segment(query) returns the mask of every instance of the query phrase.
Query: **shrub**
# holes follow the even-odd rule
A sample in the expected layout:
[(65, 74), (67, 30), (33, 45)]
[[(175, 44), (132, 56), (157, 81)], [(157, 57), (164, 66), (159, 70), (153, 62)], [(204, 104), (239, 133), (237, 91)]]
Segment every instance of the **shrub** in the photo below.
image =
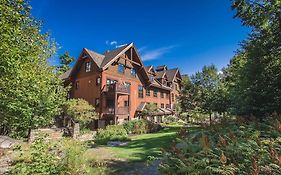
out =
[(15, 160), (15, 165), (14, 169), (10, 172), (10, 174), (17, 175), (21, 175), (40, 174), (45, 175), (60, 174), (62, 168), (60, 164), (59, 152), (55, 151), (53, 151), (55, 147), (56, 146), (52, 144), (48, 144), (44, 141), (44, 137), (38, 137), (30, 147), (26, 150), (22, 151), (22, 155)]
[(174, 115), (170, 115), (166, 117), (165, 118), (165, 123), (168, 124), (176, 123), (179, 119), (175, 116)]
[(132, 120), (125, 123), (123, 125), (128, 134), (139, 134), (155, 132), (159, 131), (161, 129), (161, 125), (160, 124), (156, 124), (152, 122), (147, 120), (142, 119), (140, 120)]
[(85, 128), (87, 125), (88, 124), (95, 119), (99, 118), (98, 117), (97, 113), (95, 112), (95, 108), (86, 101), (82, 99), (71, 99), (67, 101), (64, 106), (64, 113), (69, 116), (71, 117), (80, 124), (81, 128)]
[(85, 153), (86, 149), (84, 145), (83, 145), (77, 141), (70, 139), (65, 139), (62, 144), (63, 148), (63, 156), (61, 162), (62, 171), (60, 171), (65, 173), (63, 174), (75, 175), (86, 174), (91, 174), (91, 170), (90, 161), (86, 156), (85, 158)]
[(123, 141), (128, 140), (128, 137), (127, 132), (122, 125), (109, 125), (105, 128), (107, 129), (98, 129), (97, 133), (95, 137), (95, 142), (99, 144), (107, 144), (108, 141)]
[[(199, 131), (192, 131), (188, 133), (183, 129), (179, 134), (179, 141), (178, 146), (174, 145), (169, 151), (165, 153), (159, 168), (163, 174), (200, 174), (204, 175), (213, 174), (230, 175), (239, 174), (244, 175), (251, 174), (255, 175), (262, 174), (281, 174), (281, 133), (277, 126), (281, 126), (280, 122), (277, 120), (274, 125), (272, 118), (263, 123), (249, 122), (245, 122), (242, 124), (233, 121), (226, 124), (218, 124), (211, 127), (204, 128)], [(271, 135), (274, 131), (275, 136)]]
[(66, 139), (59, 142), (54, 143), (46, 142), (44, 137), (38, 137), (32, 144), (31, 146), (21, 150), (21, 154), (14, 162), (15, 165), (14, 169), (9, 173), (15, 175), (28, 175), (32, 174), (37, 175), (51, 175), (55, 174), (62, 175), (72, 175), (89, 174), (93, 174), (93, 171), (96, 165), (95, 164), (93, 168), (90, 164), (92, 160), (85, 157), (85, 152), (86, 148), (82, 144), (77, 141), (71, 140)]

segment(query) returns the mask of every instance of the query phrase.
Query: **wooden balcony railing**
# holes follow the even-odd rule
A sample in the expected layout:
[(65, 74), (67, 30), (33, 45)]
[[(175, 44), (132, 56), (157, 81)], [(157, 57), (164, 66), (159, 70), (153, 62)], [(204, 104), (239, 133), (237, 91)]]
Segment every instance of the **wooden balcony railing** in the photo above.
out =
[(130, 92), (130, 88), (122, 84), (118, 84), (118, 83), (116, 84), (110, 84), (106, 85), (106, 90), (107, 92), (120, 93), (129, 94)]

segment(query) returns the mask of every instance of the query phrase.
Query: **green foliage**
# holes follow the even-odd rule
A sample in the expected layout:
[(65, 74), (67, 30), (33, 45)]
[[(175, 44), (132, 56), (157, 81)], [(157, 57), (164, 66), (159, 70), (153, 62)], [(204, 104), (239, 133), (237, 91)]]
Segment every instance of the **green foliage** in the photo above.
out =
[(71, 67), (70, 66), (71, 63), (75, 60), (74, 57), (70, 56), (68, 52), (65, 52), (64, 54), (59, 57), (60, 61), (60, 65), (57, 68), (57, 72), (58, 74), (62, 74), (67, 71), (70, 70)]
[(59, 164), (60, 160), (58, 156), (59, 156), (59, 152), (55, 151), (57, 150), (52, 150), (54, 147), (54, 145), (48, 144), (44, 141), (44, 137), (38, 137), (40, 138), (36, 139), (29, 149), (24, 151), (23, 153), (18, 159), (15, 163), (15, 167), (10, 174), (17, 175), (23, 175), (38, 174), (47, 175), (56, 174), (60, 174), (61, 169), (61, 165)]
[(146, 104), (142, 112), (142, 115), (145, 116), (150, 116), (157, 111), (157, 105), (153, 103), (149, 103), (147, 104)]
[(31, 7), (25, 1), (7, 0), (1, 0), (0, 7), (0, 58), (0, 129), (1, 134), (8, 134), (17, 137), (22, 137), (27, 136), (29, 129), (49, 125), (52, 121), (53, 117), (60, 112), (60, 106), (64, 100), (66, 93), (63, 87), (62, 81), (55, 75), (53, 68), (48, 65), (48, 60), (55, 52), (55, 43), (49, 38), (48, 34), (43, 34), (40, 32), (41, 26), (41, 22), (33, 18), (30, 13)]
[(122, 125), (109, 125), (104, 129), (98, 129), (97, 133), (95, 137), (95, 142), (99, 144), (107, 144), (108, 141), (123, 141), (128, 140), (128, 136), (126, 131)]
[(86, 149), (82, 144), (74, 140), (65, 139), (60, 142), (47, 142), (44, 137), (38, 137), (32, 144), (31, 146), (21, 150), (22, 152), (15, 162), (15, 166), (13, 170), (8, 174), (17, 175), (31, 175), (29, 174), (38, 175), (54, 175), (52, 174), (64, 175), (68, 174), (70, 175), (93, 174), (93, 168), (97, 168), (96, 165), (91, 166), (92, 158), (85, 157), (85, 153)]
[(95, 108), (86, 101), (87, 100), (81, 99), (71, 99), (67, 101), (64, 106), (64, 113), (69, 116), (73, 118), (75, 121), (79, 122), (82, 128), (85, 128), (89, 122), (93, 121), (93, 120), (98, 118), (98, 114), (95, 112)]
[(281, 163), (280, 159), (281, 151), (281, 125), (279, 121), (270, 118), (262, 123), (252, 122), (242, 120), (228, 122), (228, 124), (218, 124), (212, 127), (204, 128), (188, 132), (184, 129), (181, 130), (178, 135), (178, 146), (173, 146), (169, 151), (164, 154), (164, 157), (160, 166), (160, 171), (164, 174), (200, 174), (204, 175), (211, 174), (230, 175), (239, 174), (243, 175), (254, 174), (253, 172), (258, 172), (261, 174), (281, 174)]
[(86, 157), (85, 154), (86, 149), (84, 145), (83, 145), (77, 141), (69, 139), (68, 140), (64, 140), (62, 144), (64, 153), (62, 161), (60, 162), (62, 165), (62, 170), (63, 174), (75, 175), (88, 174), (92, 174), (91, 171), (92, 171), (90, 163), (91, 163), (91, 159), (88, 158), (90, 157)]
[(165, 116), (165, 122), (166, 124), (170, 124), (175, 123), (179, 121), (179, 118), (175, 117), (177, 116), (170, 115), (169, 116)]
[(156, 132), (160, 130), (161, 129), (161, 125), (157, 124), (147, 120), (142, 119), (140, 120), (132, 120), (124, 123), (123, 126), (129, 135), (130, 134), (140, 134)]
[[(224, 83), (225, 79), (223, 75), (218, 73), (217, 68), (213, 65), (209, 66), (204, 66), (202, 71), (198, 72), (191, 76), (191, 78), (187, 77), (184, 78), (182, 96), (180, 97), (180, 101), (181, 107), (183, 112), (188, 112), (189, 116), (195, 117), (198, 113), (202, 116), (201, 114), (209, 114), (209, 117), (213, 112), (223, 113), (227, 111), (229, 104), (229, 95)], [(210, 120), (211, 123), (211, 117)]]
[(232, 6), (236, 13), (236, 17), (242, 19), (242, 23), (247, 26), (252, 28), (252, 31), (247, 39), (243, 41), (239, 50), (236, 55), (231, 61), (229, 66), (226, 70), (228, 88), (231, 95), (232, 109), (231, 107), (233, 113), (245, 115), (253, 114), (257, 116), (265, 116), (262, 114), (275, 112), (276, 111), (280, 113), (281, 95), (280, 85), (281, 75), (281, 61), (280, 63), (281, 55), (281, 26), (280, 13), (281, 5), (280, 1), (258, 0), (260, 1), (237, 0), (233, 0)]

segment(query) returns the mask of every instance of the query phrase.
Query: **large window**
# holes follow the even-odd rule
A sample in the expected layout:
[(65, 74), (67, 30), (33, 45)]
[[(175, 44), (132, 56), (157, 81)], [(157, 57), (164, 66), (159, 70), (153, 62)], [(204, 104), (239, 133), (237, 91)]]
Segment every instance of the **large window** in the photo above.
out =
[(118, 64), (118, 73), (124, 74), (125, 70), (124, 64)]
[(156, 97), (157, 97), (157, 93), (158, 93), (157, 89), (154, 89), (153, 92), (153, 96)]
[(138, 96), (139, 98), (143, 98), (143, 86), (139, 85), (138, 88)]
[(150, 96), (150, 89), (148, 87), (146, 90), (146, 96)]
[(86, 62), (85, 66), (85, 70), (86, 72), (90, 72), (91, 70), (91, 62)]
[(164, 104), (162, 102), (161, 104), (161, 108), (164, 108)]
[(166, 104), (166, 108), (170, 108), (170, 105), (168, 104)]
[(133, 68), (131, 70), (131, 76), (136, 77), (136, 70), (137, 69)]

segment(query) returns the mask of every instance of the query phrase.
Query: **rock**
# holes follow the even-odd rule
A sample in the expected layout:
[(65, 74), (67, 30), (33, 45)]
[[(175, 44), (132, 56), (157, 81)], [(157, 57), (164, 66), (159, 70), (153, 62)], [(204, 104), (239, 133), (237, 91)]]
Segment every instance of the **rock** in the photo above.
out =
[(107, 145), (110, 146), (125, 146), (129, 143), (128, 142), (114, 141), (111, 141), (107, 142)]
[(8, 149), (11, 148), (15, 145), (21, 143), (21, 141), (13, 139), (7, 136), (0, 136), (0, 148), (4, 149)]

